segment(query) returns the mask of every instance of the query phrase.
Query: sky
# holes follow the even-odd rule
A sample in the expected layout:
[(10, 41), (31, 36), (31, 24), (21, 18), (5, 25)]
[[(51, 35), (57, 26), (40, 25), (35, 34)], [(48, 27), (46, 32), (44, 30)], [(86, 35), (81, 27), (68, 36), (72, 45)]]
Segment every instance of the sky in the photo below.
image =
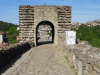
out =
[(71, 19), (72, 23), (75, 22), (77, 22), (82, 23), (91, 21), (100, 19), (100, 0), (0, 0), (0, 21), (2, 21), (15, 24), (19, 25), (19, 7), (17, 6), (22, 5), (45, 5), (43, 4), (50, 5), (54, 5), (58, 6), (56, 5), (63, 6), (69, 6), (73, 7), (71, 9), (71, 17), (72, 15)]

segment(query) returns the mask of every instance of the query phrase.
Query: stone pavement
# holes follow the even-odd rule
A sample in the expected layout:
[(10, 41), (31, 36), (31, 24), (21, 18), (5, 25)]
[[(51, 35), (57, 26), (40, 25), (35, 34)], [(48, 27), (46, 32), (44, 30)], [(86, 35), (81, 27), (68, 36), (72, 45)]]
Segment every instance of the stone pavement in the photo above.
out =
[(52, 37), (50, 35), (49, 37), (49, 41), (47, 36), (47, 41), (46, 39), (46, 35), (42, 35), (44, 36), (38, 36), (41, 38), (37, 41), (40, 42), (51, 41), (52, 41)]
[[(23, 57), (19, 59), (18, 60), (20, 64), (16, 64), (16, 61), (15, 64), (14, 63), (13, 68), (15, 65), (16, 68), (9, 69), (9, 70), (2, 74), (3, 75), (75, 75), (74, 71), (71, 69), (70, 70), (70, 66), (65, 57), (65, 53), (64, 53), (60, 50), (55, 47), (54, 44), (46, 44), (42, 45), (32, 48), (26, 53), (25, 53)], [(16, 67), (16, 65), (17, 65), (19, 66)]]

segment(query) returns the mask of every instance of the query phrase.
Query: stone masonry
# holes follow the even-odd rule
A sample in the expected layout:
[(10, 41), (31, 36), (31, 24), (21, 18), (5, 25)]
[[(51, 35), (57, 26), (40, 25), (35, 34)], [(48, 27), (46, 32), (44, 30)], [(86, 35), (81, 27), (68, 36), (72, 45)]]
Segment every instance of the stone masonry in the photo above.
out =
[(63, 51), (65, 52), (67, 57), (68, 57), (68, 61), (75, 66), (75, 68), (77, 71), (79, 75), (100, 75), (100, 48), (94, 47), (91, 46), (93, 45), (90, 45), (88, 41), (83, 41), (79, 42), (77, 43), (79, 44), (66, 46), (66, 49)]
[(71, 28), (71, 6), (51, 6), (43, 5), (45, 6), (41, 5), (19, 5), (19, 38), (20, 42), (23, 42), (27, 40), (30, 40), (35, 43), (36, 46), (36, 29), (37, 25), (41, 22), (43, 22), (47, 21), (53, 24), (54, 26), (54, 44), (57, 45), (60, 40), (58, 42), (58, 37), (60, 37), (59, 35), (63, 33), (67, 30), (70, 30)]
[(13, 44), (9, 46), (7, 46), (1, 49), (0, 52), (0, 69), (2, 69), (6, 64), (7, 66), (8, 62), (10, 62), (14, 59), (15, 59), (16, 56), (20, 56), (18, 55), (29, 49), (33, 47), (34, 47), (34, 43), (30, 41), (25, 41), (27, 42), (24, 42)]

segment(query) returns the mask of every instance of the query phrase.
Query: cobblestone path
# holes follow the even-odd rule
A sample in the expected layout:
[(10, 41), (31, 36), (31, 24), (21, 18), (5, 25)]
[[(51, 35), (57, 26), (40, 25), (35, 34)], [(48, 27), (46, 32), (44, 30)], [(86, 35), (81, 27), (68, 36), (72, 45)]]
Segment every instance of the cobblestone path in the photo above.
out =
[(70, 69), (70, 66), (65, 57), (65, 54), (54, 46), (54, 44), (46, 44), (42, 45), (32, 48), (30, 52), (31, 52), (30, 56), (16, 69), (15, 68), (14, 72), (10, 72), (12, 73), (8, 72), (1, 74), (3, 75), (75, 75), (72, 69)]

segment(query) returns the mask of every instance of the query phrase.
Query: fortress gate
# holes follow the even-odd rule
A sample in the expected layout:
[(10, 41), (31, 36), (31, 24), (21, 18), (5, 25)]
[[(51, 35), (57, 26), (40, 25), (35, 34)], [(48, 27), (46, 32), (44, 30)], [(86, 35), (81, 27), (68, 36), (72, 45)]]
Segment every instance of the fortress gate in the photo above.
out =
[[(53, 38), (52, 42), (53, 41), (55, 45), (59, 45), (57, 44), (63, 42), (61, 43), (65, 43), (61, 40), (64, 39), (62, 38), (62, 34), (66, 32), (64, 31), (70, 30), (71, 28), (71, 6), (56, 6), (40, 5), (19, 5), (19, 38), (20, 42), (24, 42), (25, 41), (30, 40), (35, 43), (36, 46), (37, 40), (37, 33), (36, 31), (38, 30), (36, 30), (40, 23), (41, 24), (46, 24), (44, 23), (50, 24), (51, 28), (52, 26), (53, 32)], [(66, 35), (63, 35), (64, 38), (65, 36)]]

